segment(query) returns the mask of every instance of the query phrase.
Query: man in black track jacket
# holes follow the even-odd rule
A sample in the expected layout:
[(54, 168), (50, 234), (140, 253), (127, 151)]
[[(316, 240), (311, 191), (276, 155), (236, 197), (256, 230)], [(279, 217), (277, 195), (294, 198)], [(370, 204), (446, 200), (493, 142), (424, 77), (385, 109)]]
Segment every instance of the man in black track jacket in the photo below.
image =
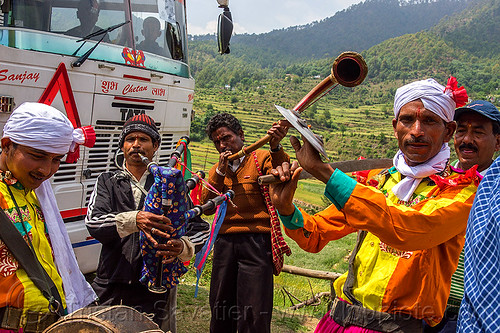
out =
[[(103, 244), (96, 277), (92, 285), (98, 296), (102, 305), (114, 305), (121, 304), (133, 307), (143, 312), (155, 314), (153, 320), (159, 324), (163, 330), (175, 332), (176, 288), (170, 289), (164, 294), (152, 293), (139, 280), (141, 275), (142, 259), (139, 241), (139, 230), (143, 231), (148, 239), (151, 235), (165, 236), (171, 228), (167, 217), (143, 211), (145, 197), (153, 182), (153, 178), (140, 158), (139, 153), (152, 160), (160, 142), (160, 136), (153, 120), (145, 115), (138, 115), (129, 119), (124, 126), (118, 143), (124, 154), (125, 162), (122, 170), (104, 173), (99, 176), (89, 203), (86, 224), (90, 234)], [(189, 221), (186, 235), (178, 239), (171, 239), (165, 244), (159, 244), (157, 249), (168, 260), (174, 260), (176, 256), (182, 261), (187, 261), (201, 248), (209, 235), (209, 224), (201, 219)]]

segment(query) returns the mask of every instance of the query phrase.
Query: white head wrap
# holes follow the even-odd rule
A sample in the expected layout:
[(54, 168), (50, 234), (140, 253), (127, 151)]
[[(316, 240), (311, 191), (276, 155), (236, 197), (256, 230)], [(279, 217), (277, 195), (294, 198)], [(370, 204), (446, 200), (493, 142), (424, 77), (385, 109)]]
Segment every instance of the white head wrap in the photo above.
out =
[[(8, 137), (12, 142), (55, 154), (65, 154), (77, 147), (77, 143), (84, 143), (85, 139), (84, 131), (80, 128), (75, 130), (66, 116), (55, 108), (41, 103), (31, 103), (25, 102), (14, 110), (4, 127), (3, 137)], [(50, 181), (46, 180), (34, 191), (39, 201), (50, 238), (56, 266), (62, 279), (67, 307), (70, 313), (89, 304), (97, 298), (96, 294), (86, 281), (79, 269), (71, 244), (70, 240), (59, 211)]]
[(4, 127), (3, 136), (10, 138), (13, 142), (51, 153), (58, 154), (65, 154), (75, 148), (77, 144), (82, 144), (86, 141), (82, 129), (74, 129), (73, 125), (64, 114), (53, 107), (45, 104), (39, 103), (25, 102), (14, 110)]
[(394, 113), (396, 120), (402, 107), (408, 103), (420, 99), (424, 105), (424, 107), (437, 115), (447, 122), (449, 122), (453, 120), (456, 104), (453, 98), (453, 92), (447, 89), (433, 79), (429, 77), (429, 79), (413, 82), (397, 89), (394, 102)]

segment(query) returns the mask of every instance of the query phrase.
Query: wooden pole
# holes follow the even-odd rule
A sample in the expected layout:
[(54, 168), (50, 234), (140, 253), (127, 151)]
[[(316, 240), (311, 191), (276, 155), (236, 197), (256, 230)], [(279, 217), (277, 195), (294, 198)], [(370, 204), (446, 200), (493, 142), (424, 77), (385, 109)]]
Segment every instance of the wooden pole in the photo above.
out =
[(298, 267), (285, 264), (282, 269), (282, 272), (308, 277), (328, 280), (335, 281), (338, 277), (342, 275), (343, 274), (332, 272), (328, 272), (322, 271), (303, 268)]

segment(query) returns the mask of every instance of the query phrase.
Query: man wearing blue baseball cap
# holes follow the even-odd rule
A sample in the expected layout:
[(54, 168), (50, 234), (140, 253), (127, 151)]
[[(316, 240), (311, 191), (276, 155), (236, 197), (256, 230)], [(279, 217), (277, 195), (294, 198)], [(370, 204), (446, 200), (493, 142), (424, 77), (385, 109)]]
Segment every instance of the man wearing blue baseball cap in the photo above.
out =
[[(454, 138), (454, 147), (459, 158), (451, 164), (454, 167), (465, 171), (477, 165), (477, 171), (481, 176), (485, 175), (493, 161), (494, 153), (500, 149), (500, 112), (492, 103), (482, 100), (476, 100), (463, 107), (456, 109), (454, 119), (457, 123), (457, 128)], [(460, 255), (458, 266), (452, 277), (451, 289), (445, 314), (442, 322), (435, 327), (431, 328), (427, 326), (423, 329), (425, 333), (440, 332), (438, 333), (456, 332), (458, 314), (461, 301), (464, 294), (464, 250)]]
[(488, 168), (492, 164), (494, 153), (500, 149), (500, 112), (492, 103), (482, 100), (476, 100), (463, 107), (456, 109), (454, 119), (457, 123), (457, 128), (454, 139), (454, 145), (458, 156), (458, 160), (454, 166), (463, 170), (467, 170), (477, 164), (477, 171), (484, 176)]
[[(496, 158), (495, 162), (488, 164), (487, 171), (478, 188), (477, 193), (468, 221), (465, 246), (463, 251), (465, 259), (463, 288), (464, 294), (459, 313), (457, 332), (461, 333), (476, 332), (500, 332), (500, 299), (499, 295), (500, 281), (498, 270), (500, 262), (500, 217), (500, 158)], [(499, 135), (498, 126), (500, 115), (498, 109), (489, 103), (482, 101), (475, 101), (476, 106), (470, 106), (475, 110), (481, 110), (481, 114), (490, 119), (496, 119), (492, 123), (497, 128), (493, 130), (496, 139), (496, 150), (498, 150), (498, 140)]]

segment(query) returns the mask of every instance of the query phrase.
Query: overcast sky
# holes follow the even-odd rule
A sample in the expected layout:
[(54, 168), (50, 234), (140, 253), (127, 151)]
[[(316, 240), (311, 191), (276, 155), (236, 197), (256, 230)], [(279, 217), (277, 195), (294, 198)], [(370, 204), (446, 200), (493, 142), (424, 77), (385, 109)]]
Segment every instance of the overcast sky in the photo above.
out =
[[(275, 29), (286, 28), (292, 26), (302, 25), (323, 19), (332, 16), (337, 12), (361, 1), (362, 0), (229, 0), (229, 7), (232, 14), (234, 25), (234, 33), (239, 34), (247, 33), (251, 34), (254, 33), (258, 34), (271, 31)], [(185, 0), (187, 7), (188, 33), (193, 35), (212, 34), (216, 32), (217, 19), (222, 10), (218, 8), (218, 4), (216, 0)]]

